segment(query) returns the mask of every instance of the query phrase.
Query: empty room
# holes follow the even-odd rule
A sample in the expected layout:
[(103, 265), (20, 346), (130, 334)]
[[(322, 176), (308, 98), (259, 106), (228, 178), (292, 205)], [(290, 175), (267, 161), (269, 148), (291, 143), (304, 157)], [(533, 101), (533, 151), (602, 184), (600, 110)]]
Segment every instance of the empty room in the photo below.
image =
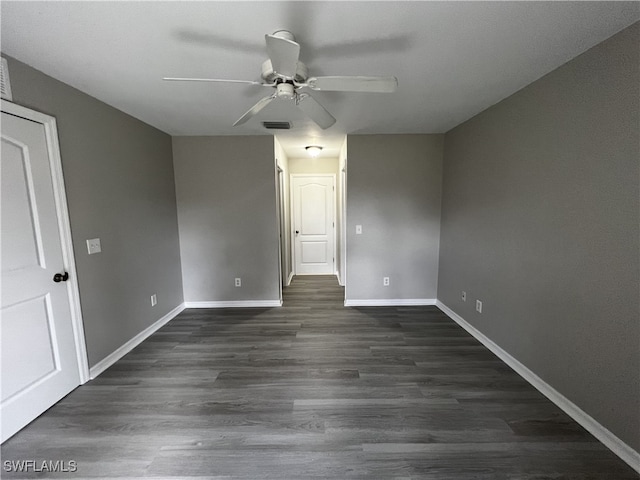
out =
[(206, 1), (1, 1), (2, 119), (1, 124), (0, 478), (157, 479), (257, 479), (610, 480), (640, 479), (640, 2)]

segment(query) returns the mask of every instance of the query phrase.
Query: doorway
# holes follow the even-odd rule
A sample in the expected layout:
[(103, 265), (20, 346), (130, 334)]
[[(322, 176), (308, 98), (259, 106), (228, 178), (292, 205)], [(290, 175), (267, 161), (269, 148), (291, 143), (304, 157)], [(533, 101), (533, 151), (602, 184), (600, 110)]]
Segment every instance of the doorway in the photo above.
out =
[(287, 237), (286, 220), (284, 171), (276, 164), (276, 203), (279, 241), (279, 257), (280, 297), (280, 301), (282, 301), (282, 288), (288, 284), (288, 274), (289, 270), (288, 266), (289, 262), (287, 256)]
[(2, 238), (1, 348), (2, 381), (0, 411), (2, 419), (1, 438), (3, 442), (89, 378), (78, 291), (55, 120), (51, 117), (2, 100), (1, 222)]
[(329, 174), (319, 175), (291, 174), (291, 198), (293, 227), (292, 241), (294, 274), (299, 275), (336, 275), (335, 256), (336, 233), (335, 224), (335, 175)]

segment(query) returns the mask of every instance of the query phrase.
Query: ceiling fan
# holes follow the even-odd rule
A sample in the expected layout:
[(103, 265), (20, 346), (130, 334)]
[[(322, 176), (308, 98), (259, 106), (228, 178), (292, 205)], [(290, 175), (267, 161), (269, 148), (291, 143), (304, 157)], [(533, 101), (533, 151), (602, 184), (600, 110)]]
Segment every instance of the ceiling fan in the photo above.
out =
[(242, 80), (202, 78), (188, 78), (166, 77), (162, 80), (172, 81), (213, 82), (247, 84), (274, 88), (275, 92), (259, 101), (235, 122), (233, 126), (242, 125), (256, 115), (270, 103), (277, 98), (292, 100), (309, 117), (323, 129), (328, 128), (337, 121), (329, 112), (308, 93), (299, 90), (307, 88), (318, 91), (367, 92), (379, 93), (394, 92), (397, 87), (397, 78), (393, 76), (333, 76), (309, 77), (307, 67), (299, 60), (300, 46), (291, 32), (284, 30), (279, 30), (271, 34), (265, 35), (267, 53), (269, 58), (262, 64), (262, 82)]

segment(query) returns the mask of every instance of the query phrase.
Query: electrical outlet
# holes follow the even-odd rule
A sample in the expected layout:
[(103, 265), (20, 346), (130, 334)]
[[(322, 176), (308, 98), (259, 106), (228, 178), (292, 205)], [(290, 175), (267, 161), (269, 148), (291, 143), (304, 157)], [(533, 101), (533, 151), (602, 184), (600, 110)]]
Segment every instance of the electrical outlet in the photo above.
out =
[(390, 278), (388, 277), (383, 277), (383, 286), (389, 286), (390, 282)]
[(235, 278), (235, 287), (241, 287), (241, 278)]
[(480, 300), (476, 300), (476, 310), (478, 313), (482, 313), (482, 301)]
[(157, 304), (157, 296), (156, 294), (152, 294), (150, 300), (151, 298), (151, 306), (156, 306)]
[(462, 291), (461, 298), (463, 302), (466, 302), (466, 291)]
[(101, 243), (99, 238), (96, 238), (92, 239), (87, 239), (86, 241), (88, 253), (90, 255), (98, 253), (102, 252), (101, 251)]

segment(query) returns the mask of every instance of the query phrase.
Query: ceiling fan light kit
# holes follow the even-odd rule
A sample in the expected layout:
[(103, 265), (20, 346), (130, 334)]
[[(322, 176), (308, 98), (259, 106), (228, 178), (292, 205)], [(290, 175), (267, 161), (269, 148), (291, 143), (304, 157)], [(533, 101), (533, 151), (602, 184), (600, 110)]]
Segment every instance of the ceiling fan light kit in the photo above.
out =
[(328, 111), (307, 92), (299, 92), (300, 89), (308, 88), (317, 91), (365, 92), (376, 93), (385, 93), (394, 92), (397, 87), (397, 78), (392, 76), (339, 76), (309, 77), (307, 67), (299, 60), (300, 46), (291, 32), (284, 30), (279, 30), (271, 34), (265, 35), (266, 49), (269, 58), (263, 63), (261, 75), (263, 82), (240, 80), (176, 77), (164, 77), (165, 81), (221, 82), (256, 85), (275, 88), (275, 92), (259, 101), (235, 122), (234, 126), (243, 124), (256, 115), (272, 101), (277, 98), (287, 100), (291, 100), (310, 118), (324, 130), (330, 127), (337, 121)]

